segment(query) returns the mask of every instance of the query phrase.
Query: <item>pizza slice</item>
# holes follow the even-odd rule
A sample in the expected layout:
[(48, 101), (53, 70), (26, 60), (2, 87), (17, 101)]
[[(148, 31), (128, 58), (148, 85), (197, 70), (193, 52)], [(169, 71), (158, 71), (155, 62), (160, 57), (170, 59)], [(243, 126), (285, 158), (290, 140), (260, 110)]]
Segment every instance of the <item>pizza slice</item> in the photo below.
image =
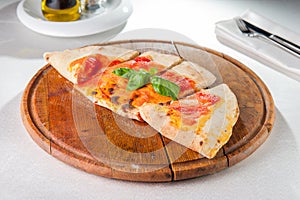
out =
[(81, 85), (90, 80), (97, 74), (102, 73), (108, 66), (113, 65), (129, 60), (138, 56), (139, 52), (127, 49), (120, 48), (111, 46), (89, 46), (80, 48), (54, 52), (47, 52), (43, 55), (45, 60), (49, 63), (64, 77), (73, 83)]
[(108, 67), (119, 64), (126, 61), (134, 58), (138, 56), (139, 52), (127, 49), (120, 48), (111, 46), (89, 46), (85, 47), (57, 52), (48, 52), (44, 54), (44, 59), (54, 67), (61, 75), (74, 84), (74, 87), (92, 101), (95, 102), (95, 92), (98, 86), (98, 82), (101, 75)]
[(204, 89), (182, 99), (163, 105), (159, 104), (147, 103), (143, 105), (139, 108), (140, 114), (143, 120), (164, 136), (199, 153), (208, 158), (213, 158), (222, 146), (227, 143), (232, 133), (232, 129), (238, 118), (239, 110), (237, 100), (235, 96), (226, 84), (222, 84), (210, 89)]

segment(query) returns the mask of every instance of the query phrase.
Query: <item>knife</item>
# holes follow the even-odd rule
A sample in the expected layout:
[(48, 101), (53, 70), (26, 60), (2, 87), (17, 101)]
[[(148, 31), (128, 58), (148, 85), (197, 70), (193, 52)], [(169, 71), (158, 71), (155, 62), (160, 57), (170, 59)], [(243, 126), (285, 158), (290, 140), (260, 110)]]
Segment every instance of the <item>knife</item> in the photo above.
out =
[(248, 29), (250, 29), (253, 33), (253, 31), (266, 37), (274, 42), (278, 46), (287, 50), (291, 53), (299, 57), (300, 57), (300, 46), (279, 36), (278, 36), (260, 28), (246, 21), (242, 20), (244, 22)]

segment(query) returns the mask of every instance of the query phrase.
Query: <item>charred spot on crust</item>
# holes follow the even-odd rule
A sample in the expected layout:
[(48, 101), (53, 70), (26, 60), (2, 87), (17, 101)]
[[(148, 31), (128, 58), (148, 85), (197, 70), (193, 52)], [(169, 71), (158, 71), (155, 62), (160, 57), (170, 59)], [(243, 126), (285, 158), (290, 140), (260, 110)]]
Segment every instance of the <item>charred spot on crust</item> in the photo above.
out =
[(203, 141), (200, 141), (199, 145), (200, 144), (201, 147), (203, 145)]
[(92, 94), (93, 95), (97, 95), (99, 93), (96, 91), (92, 91), (91, 95)]
[(138, 98), (140, 96), (137, 94), (135, 94), (132, 98), (131, 100), (133, 101), (133, 100)]
[(129, 103), (127, 104), (122, 105), (122, 110), (125, 112), (129, 110), (135, 108), (130, 104)]
[(118, 99), (119, 101), (120, 96), (113, 96), (111, 97), (111, 101), (114, 105), (115, 104), (119, 105)]
[(113, 94), (114, 88), (108, 88), (108, 90), (109, 94)]
[(169, 112), (166, 113), (166, 116), (169, 116), (174, 115), (175, 111), (171, 109), (167, 111)]
[(129, 99), (129, 101), (128, 101), (130, 105), (132, 105), (132, 101), (133, 103), (134, 99)]

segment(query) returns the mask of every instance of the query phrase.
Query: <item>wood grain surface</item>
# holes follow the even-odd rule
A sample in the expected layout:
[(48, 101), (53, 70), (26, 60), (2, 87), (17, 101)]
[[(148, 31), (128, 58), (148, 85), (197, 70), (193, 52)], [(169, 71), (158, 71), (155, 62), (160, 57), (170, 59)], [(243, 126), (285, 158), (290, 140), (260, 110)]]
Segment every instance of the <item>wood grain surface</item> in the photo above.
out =
[(213, 50), (194, 45), (179, 42), (148, 40), (132, 40), (111, 42), (98, 45), (111, 45), (136, 50), (143, 52), (149, 50), (181, 56), (183, 59), (194, 62), (211, 71), (217, 78), (215, 85), (226, 83), (236, 95), (238, 100), (240, 111), (239, 119), (234, 127), (232, 136), (227, 144), (220, 150), (215, 158), (208, 159), (162, 136), (147, 124), (121, 117), (102, 107), (96, 106), (75, 89), (74, 85), (61, 76), (50, 64), (45, 66), (31, 79), (24, 92), (21, 107), (21, 113), (24, 124), (34, 141), (44, 150), (56, 158), (64, 162), (87, 172), (106, 177), (125, 180), (149, 182), (167, 182), (193, 178), (214, 173), (227, 168), (243, 160), (255, 151), (267, 138), (273, 126), (275, 113), (273, 99), (268, 89), (258, 76), (243, 64), (228, 56)]

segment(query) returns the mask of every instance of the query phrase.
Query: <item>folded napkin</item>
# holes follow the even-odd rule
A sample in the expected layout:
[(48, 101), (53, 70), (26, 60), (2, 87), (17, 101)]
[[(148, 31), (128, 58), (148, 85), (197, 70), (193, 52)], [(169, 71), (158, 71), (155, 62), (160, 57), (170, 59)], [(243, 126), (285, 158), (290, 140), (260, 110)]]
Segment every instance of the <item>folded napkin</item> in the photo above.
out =
[[(274, 69), (300, 82), (300, 58), (285, 51), (276, 45), (266, 41), (259, 38), (252, 38), (245, 35), (241, 32), (236, 24), (234, 19), (229, 19), (231, 20), (221, 21), (216, 23), (215, 33), (217, 38), (221, 43), (241, 52), (248, 56), (249, 56)], [(298, 34), (252, 11), (248, 10), (249, 11), (244, 12), (240, 17), (244, 20), (252, 24), (269, 32), (279, 36), (296, 44), (300, 46), (300, 34)]]

